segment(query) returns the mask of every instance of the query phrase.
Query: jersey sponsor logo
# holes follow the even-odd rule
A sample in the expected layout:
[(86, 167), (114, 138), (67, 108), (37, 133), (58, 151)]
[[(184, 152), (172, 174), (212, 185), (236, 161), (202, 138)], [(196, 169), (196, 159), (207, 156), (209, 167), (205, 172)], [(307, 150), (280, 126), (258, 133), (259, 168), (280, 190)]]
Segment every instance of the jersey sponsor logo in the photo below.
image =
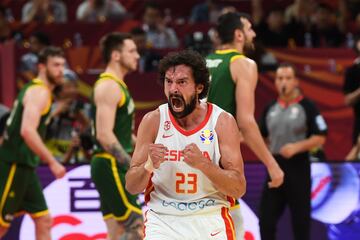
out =
[(219, 66), (223, 61), (222, 59), (206, 59), (206, 67), (209, 68), (215, 68)]
[(181, 202), (167, 201), (163, 200), (162, 202), (162, 206), (167, 207), (172, 207), (180, 211), (193, 211), (203, 209), (207, 207), (215, 206), (216, 205), (216, 201), (213, 199), (203, 199), (205, 200), (201, 200), (192, 202)]
[(213, 141), (214, 137), (213, 131), (209, 130), (210, 129), (206, 129), (202, 131), (201, 130), (200, 139), (204, 144), (209, 144)]
[(173, 136), (175, 134), (172, 134), (166, 135), (165, 132), (162, 136), (162, 138), (168, 138)]
[(164, 130), (166, 131), (170, 130), (171, 126), (171, 122), (168, 120), (164, 122)]
[(215, 236), (219, 234), (220, 233), (222, 232), (220, 231), (216, 231), (214, 232), (213, 232), (209, 235), (214, 236)]
[[(167, 150), (164, 157), (166, 161), (183, 161), (183, 155), (182, 151), (178, 150)], [(207, 151), (203, 151), (202, 153), (204, 157), (206, 157), (210, 162), (211, 160), (210, 155)]]

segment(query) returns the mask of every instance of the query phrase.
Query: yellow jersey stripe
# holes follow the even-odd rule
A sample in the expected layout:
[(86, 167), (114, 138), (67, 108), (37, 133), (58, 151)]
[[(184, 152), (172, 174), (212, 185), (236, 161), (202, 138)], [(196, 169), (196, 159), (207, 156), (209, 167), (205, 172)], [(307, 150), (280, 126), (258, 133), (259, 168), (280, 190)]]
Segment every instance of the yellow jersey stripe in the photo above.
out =
[(1, 199), (0, 208), (0, 225), (1, 225), (5, 227), (9, 227), (10, 225), (9, 223), (5, 222), (3, 218), (2, 217), (3, 214), (2, 214), (5, 203), (6, 200), (12, 184), (16, 169), (16, 163), (12, 164), (10, 170), (8, 178), (6, 182), (6, 183), (3, 194)]
[(237, 53), (242, 54), (236, 49), (226, 49), (224, 50), (216, 50), (215, 53), (218, 54), (226, 54), (234, 52)]

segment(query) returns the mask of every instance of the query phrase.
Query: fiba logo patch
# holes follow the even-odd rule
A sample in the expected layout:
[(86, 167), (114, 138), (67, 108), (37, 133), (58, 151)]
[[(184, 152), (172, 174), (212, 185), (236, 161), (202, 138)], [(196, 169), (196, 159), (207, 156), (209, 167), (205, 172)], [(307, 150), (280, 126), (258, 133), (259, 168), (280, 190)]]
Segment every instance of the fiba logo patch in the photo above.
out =
[(200, 136), (200, 140), (205, 144), (209, 144), (213, 141), (214, 137), (214, 135), (212, 131), (208, 129), (204, 129), (206, 130), (202, 130)]
[(169, 121), (165, 121), (164, 124), (164, 130), (167, 131), (171, 128), (171, 122)]

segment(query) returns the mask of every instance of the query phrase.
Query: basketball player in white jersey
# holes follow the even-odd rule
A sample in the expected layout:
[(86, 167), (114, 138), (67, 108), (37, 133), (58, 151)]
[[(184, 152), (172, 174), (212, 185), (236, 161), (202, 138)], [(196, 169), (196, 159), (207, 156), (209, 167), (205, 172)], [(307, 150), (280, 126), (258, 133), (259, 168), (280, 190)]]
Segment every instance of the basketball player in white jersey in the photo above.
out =
[(209, 74), (204, 60), (200, 54), (192, 51), (183, 51), (170, 54), (160, 61), (159, 69), (168, 103), (162, 105), (156, 110), (145, 115), (139, 127), (136, 146), (126, 178), (126, 189), (133, 194), (145, 191), (145, 200), (149, 209), (145, 214), (145, 240), (184, 240), (197, 239), (202, 240), (211, 239), (235, 239), (235, 233), (233, 223), (228, 211), (235, 198), (239, 198), (245, 193), (246, 185), (243, 168), (243, 162), (239, 147), (240, 139), (238, 128), (235, 120), (232, 116), (215, 105), (199, 101), (207, 95), (209, 84)]

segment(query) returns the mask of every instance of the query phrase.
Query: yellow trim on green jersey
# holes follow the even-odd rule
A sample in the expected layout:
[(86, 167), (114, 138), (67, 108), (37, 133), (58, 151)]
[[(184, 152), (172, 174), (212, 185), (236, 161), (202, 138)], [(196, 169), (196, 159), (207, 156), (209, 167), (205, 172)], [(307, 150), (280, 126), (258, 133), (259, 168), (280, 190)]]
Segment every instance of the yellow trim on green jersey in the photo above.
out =
[(234, 56), (230, 59), (230, 63), (231, 63), (240, 58), (245, 58), (245, 56), (243, 55), (236, 55), (238, 56)]
[(234, 52), (237, 53), (242, 54), (236, 49), (225, 49), (223, 50), (216, 50), (215, 53), (218, 54), (226, 54)]

